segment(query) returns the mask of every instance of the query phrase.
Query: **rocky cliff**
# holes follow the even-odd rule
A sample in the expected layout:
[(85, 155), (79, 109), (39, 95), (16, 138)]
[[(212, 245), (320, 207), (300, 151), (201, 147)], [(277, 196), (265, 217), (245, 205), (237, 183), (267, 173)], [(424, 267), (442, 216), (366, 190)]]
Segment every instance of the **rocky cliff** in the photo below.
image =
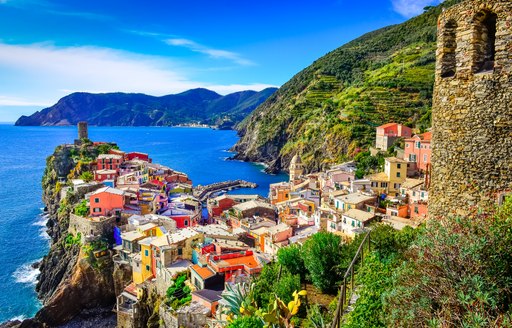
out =
[(169, 126), (181, 124), (201, 123), (211, 125), (218, 125), (224, 128), (230, 128), (244, 118), (275, 91), (275, 88), (269, 88), (259, 92), (253, 91), (242, 91), (223, 96), (206, 89), (194, 89), (179, 94), (156, 97), (143, 94), (108, 93), (103, 94), (73, 93), (59, 100), (57, 104), (28, 116), (21, 116), (15, 125), (24, 126), (43, 125), (47, 126), (62, 125), (74, 125), (81, 121), (88, 121), (89, 125), (108, 126)]
[(437, 18), (443, 7), (449, 7), (461, 0), (446, 0), (441, 6), (425, 8), (424, 13), (402, 24), (388, 27), (369, 33), (327, 54), (296, 75), (271, 96), (237, 127), (242, 138), (232, 149), (238, 152), (237, 159), (269, 164), (268, 170), (274, 172), (288, 168), (291, 159), (295, 153), (300, 153), (307, 171), (323, 169), (331, 164), (351, 158), (362, 148), (366, 148), (374, 142), (375, 126), (392, 121), (403, 123), (420, 131), (430, 127), (435, 64), (436, 32)]
[(98, 149), (89, 145), (85, 145), (81, 147), (73, 146), (58, 146), (53, 155), (47, 158), (47, 164), (42, 182), (43, 188), (43, 199), (50, 217), (48, 223), (48, 232), (52, 241), (49, 253), (45, 256), (40, 265), (41, 274), (36, 289), (43, 305), (34, 318), (26, 320), (22, 323), (18, 323), (12, 327), (50, 327), (62, 325), (70, 322), (69, 327), (89, 326), (94, 327), (112, 327), (112, 320), (116, 321), (112, 313), (116, 297), (116, 285), (123, 285), (118, 280), (123, 280), (126, 275), (122, 273), (114, 274), (114, 265), (111, 256), (105, 256), (99, 259), (92, 256), (91, 245), (79, 243), (76, 239), (72, 239), (68, 233), (69, 215), (73, 208), (83, 196), (71, 192), (63, 193), (61, 199), (61, 191), (64, 186), (58, 179), (62, 177), (75, 177), (89, 168), (78, 158), (94, 158), (98, 153)]

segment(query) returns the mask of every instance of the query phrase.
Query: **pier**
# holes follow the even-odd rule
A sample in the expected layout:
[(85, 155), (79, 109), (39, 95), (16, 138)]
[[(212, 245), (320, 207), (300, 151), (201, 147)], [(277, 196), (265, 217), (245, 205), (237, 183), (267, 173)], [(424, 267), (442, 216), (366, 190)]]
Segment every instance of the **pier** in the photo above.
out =
[(219, 192), (225, 190), (229, 191), (230, 190), (238, 189), (243, 188), (250, 188), (255, 189), (258, 185), (254, 183), (242, 180), (235, 180), (233, 181), (227, 181), (215, 183), (203, 186), (199, 186), (195, 187), (193, 191), (193, 195), (202, 202), (206, 201), (209, 196), (213, 193)]

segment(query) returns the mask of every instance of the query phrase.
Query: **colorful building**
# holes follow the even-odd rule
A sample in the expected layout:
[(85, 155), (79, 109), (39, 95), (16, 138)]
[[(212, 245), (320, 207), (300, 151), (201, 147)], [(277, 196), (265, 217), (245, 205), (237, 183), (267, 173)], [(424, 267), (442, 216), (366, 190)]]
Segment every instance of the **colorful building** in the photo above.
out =
[(117, 189), (109, 187), (104, 187), (90, 194), (89, 198), (90, 206), (90, 216), (101, 216), (120, 215), (124, 207), (125, 203), (125, 195), (124, 191)]
[(426, 172), (431, 162), (431, 144), (432, 132), (427, 132), (419, 135), (415, 135), (411, 138), (405, 139), (404, 160), (408, 161), (409, 171), (408, 175), (411, 176), (418, 172)]
[(398, 138), (410, 138), (412, 135), (412, 129), (401, 124), (395, 123), (389, 123), (383, 125), (376, 128), (376, 143), (375, 148), (386, 151), (389, 149)]
[(399, 195), (401, 184), (405, 181), (407, 174), (407, 162), (401, 159), (394, 157), (385, 158), (385, 165), (384, 172), (378, 173), (365, 177), (371, 181), (371, 188), (375, 193), (380, 194)]
[(110, 154), (100, 154), (97, 159), (97, 170), (112, 170), (119, 171), (121, 165), (124, 161), (124, 159), (122, 155)]

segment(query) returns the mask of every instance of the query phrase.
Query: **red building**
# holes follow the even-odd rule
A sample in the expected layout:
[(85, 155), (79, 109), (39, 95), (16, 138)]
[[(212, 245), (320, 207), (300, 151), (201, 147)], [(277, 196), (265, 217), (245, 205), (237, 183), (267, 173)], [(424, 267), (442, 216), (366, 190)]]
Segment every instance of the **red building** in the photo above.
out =
[(98, 156), (97, 161), (97, 170), (114, 170), (118, 172), (119, 172), (120, 165), (124, 162), (123, 156), (114, 154), (102, 154)]
[(120, 214), (125, 204), (125, 196), (123, 191), (115, 188), (106, 187), (97, 190), (91, 194), (89, 198), (90, 204), (90, 216), (107, 216), (115, 214), (118, 215)]
[(115, 170), (96, 170), (94, 173), (94, 180), (98, 182), (102, 182), (106, 180), (114, 180), (114, 184), (117, 176), (117, 171)]
[(427, 132), (419, 135), (415, 135), (411, 138), (405, 140), (404, 158), (408, 163), (408, 174), (418, 172), (426, 172), (431, 162), (431, 144), (432, 132)]
[(151, 163), (152, 161), (149, 157), (149, 155), (145, 153), (137, 152), (130, 152), (125, 155), (125, 159), (128, 160), (132, 160), (137, 159)]
[(209, 201), (208, 206), (208, 210), (210, 217), (220, 217), (224, 211), (229, 209), (233, 207), (235, 205), (235, 201), (227, 195), (223, 195), (215, 198)]

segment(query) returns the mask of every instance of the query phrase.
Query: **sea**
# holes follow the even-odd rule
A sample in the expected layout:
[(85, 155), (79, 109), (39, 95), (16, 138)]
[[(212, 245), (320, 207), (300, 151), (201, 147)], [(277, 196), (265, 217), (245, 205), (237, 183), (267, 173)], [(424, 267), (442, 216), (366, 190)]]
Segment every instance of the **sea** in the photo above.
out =
[[(16, 127), (11, 124), (0, 124), (0, 319), (0, 323), (8, 320), (32, 317), (41, 306), (35, 291), (39, 271), (31, 266), (42, 258), (49, 250), (49, 238), (46, 232), (46, 217), (43, 212), (41, 181), (46, 159), (59, 144), (72, 143), (77, 135), (77, 127)], [(287, 180), (287, 174), (270, 175), (265, 173), (263, 164), (228, 160), (233, 154), (228, 150), (239, 139), (235, 131), (217, 130), (206, 128), (168, 127), (89, 127), (89, 138), (94, 141), (103, 141), (116, 142), (122, 150), (149, 153), (154, 162), (165, 165), (188, 174), (194, 184), (206, 184), (228, 180), (242, 179), (259, 184), (257, 189), (244, 189), (236, 193), (268, 195), (269, 184)]]

